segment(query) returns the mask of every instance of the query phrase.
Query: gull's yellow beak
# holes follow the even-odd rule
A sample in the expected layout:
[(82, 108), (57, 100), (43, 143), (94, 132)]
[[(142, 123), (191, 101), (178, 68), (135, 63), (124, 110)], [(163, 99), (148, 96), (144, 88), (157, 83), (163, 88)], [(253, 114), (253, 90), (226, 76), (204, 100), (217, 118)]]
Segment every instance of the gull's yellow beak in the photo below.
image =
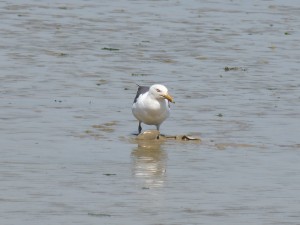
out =
[(168, 94), (163, 95), (161, 96), (163, 97), (169, 101), (169, 102), (174, 103), (176, 102), (173, 101), (173, 97)]

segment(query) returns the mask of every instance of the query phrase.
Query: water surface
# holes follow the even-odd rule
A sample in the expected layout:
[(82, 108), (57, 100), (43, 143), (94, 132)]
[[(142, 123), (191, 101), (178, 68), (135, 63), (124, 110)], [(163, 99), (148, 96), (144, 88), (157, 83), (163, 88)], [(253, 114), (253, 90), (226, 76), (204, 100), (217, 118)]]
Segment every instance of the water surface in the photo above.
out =
[[(253, 2), (227, 1), (169, 1), (89, 1), (56, 2), (46, 1), (0, 2), (1, 33), (0, 37), (1, 103), (0, 216), (1, 224), (217, 224), (300, 224), (300, 168), (299, 163), (300, 80), (299, 76), (300, 54), (299, 44), (300, 8), (297, 1), (290, 0), (286, 1), (277, 0)], [(138, 125), (131, 113), (131, 106), (136, 90), (136, 83), (144, 85), (163, 82), (175, 98), (171, 116), (161, 127), (163, 134), (193, 134), (202, 136), (202, 143), (169, 141), (157, 144), (139, 143), (132, 141)], [(148, 130), (154, 127), (144, 126)]]

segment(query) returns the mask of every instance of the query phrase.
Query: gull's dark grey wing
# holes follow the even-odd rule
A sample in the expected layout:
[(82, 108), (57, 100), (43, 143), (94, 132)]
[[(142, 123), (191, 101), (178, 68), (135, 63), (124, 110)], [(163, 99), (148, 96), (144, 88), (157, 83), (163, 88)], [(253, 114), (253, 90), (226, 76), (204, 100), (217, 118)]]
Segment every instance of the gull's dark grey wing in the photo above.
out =
[(138, 90), (134, 100), (134, 103), (136, 103), (137, 99), (140, 95), (145, 93), (149, 91), (149, 87), (145, 86), (138, 86)]

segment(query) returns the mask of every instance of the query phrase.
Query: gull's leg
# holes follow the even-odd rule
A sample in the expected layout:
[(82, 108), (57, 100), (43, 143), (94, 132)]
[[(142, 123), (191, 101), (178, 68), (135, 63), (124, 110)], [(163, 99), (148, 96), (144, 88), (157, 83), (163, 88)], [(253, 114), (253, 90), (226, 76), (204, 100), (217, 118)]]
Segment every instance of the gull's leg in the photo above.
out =
[(157, 131), (159, 131), (160, 125), (156, 125)]
[(138, 131), (139, 133), (140, 134), (142, 130), (141, 123), (141, 121), (139, 121)]
[(160, 133), (159, 131), (160, 125), (161, 124), (157, 125), (156, 126), (157, 130), (159, 133), (157, 137), (157, 139), (159, 139), (161, 134)]

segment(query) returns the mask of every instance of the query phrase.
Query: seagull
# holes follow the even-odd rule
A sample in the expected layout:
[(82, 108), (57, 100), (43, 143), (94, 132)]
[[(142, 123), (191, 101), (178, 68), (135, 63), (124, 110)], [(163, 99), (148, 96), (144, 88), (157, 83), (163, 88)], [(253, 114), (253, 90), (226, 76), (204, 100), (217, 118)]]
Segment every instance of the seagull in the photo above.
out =
[(138, 131), (140, 135), (142, 130), (141, 123), (149, 125), (155, 125), (159, 132), (160, 125), (164, 122), (163, 121), (167, 119), (170, 113), (170, 106), (169, 102), (174, 103), (173, 99), (168, 93), (168, 89), (163, 85), (159, 84), (155, 84), (149, 87), (145, 86), (138, 86), (138, 90), (132, 106), (132, 112), (135, 117), (139, 122)]

